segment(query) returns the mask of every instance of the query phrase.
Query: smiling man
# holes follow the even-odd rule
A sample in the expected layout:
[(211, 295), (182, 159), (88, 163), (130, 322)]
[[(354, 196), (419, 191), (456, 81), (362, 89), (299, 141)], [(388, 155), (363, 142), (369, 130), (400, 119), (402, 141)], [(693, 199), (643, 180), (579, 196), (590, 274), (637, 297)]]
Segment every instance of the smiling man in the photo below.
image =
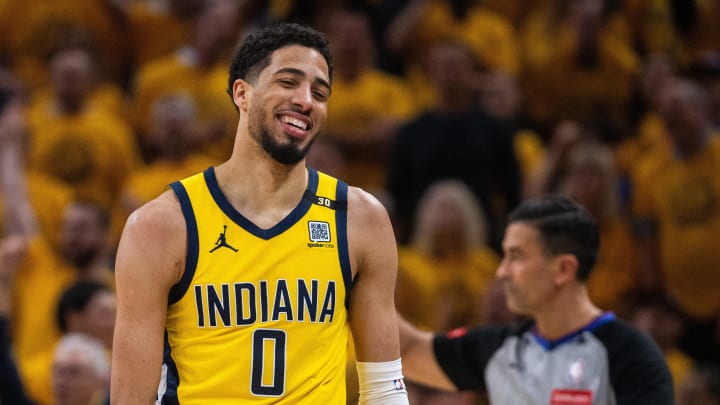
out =
[(597, 223), (583, 207), (563, 197), (547, 197), (523, 202), (511, 213), (503, 241), (503, 257), (496, 274), (503, 284), (509, 310), (533, 319), (520, 326), (488, 326), (456, 330), (442, 336), (420, 331), (403, 320), (400, 325), (404, 370), (408, 379), (440, 389), (487, 391), (491, 404), (597, 405), (602, 404), (658, 404), (669, 405), (673, 403), (672, 380), (658, 347), (638, 331), (595, 306), (588, 297), (585, 281), (594, 266), (599, 245), (599, 232)]
[(240, 114), (233, 151), (229, 161), (171, 185), (171, 189), (133, 213), (127, 221), (119, 247), (116, 266), (118, 309), (113, 358), (111, 393), (112, 404), (161, 404), (314, 403), (345, 404), (345, 375), (349, 332), (355, 341), (362, 404), (408, 404), (403, 382), (393, 296), (397, 263), (394, 235), (385, 208), (368, 193), (306, 166), (305, 156), (326, 118), (332, 79), (332, 62), (326, 38), (315, 30), (293, 24), (283, 24), (259, 30), (244, 39), (231, 64), (228, 91)]

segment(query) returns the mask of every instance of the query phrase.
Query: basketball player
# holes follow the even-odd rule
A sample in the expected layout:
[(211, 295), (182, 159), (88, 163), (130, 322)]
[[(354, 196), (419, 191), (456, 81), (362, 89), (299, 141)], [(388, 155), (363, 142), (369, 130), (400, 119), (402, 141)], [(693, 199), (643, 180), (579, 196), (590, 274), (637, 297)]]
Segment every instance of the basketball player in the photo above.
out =
[(388, 215), (379, 202), (367, 193), (305, 166), (305, 156), (326, 117), (332, 77), (331, 58), (326, 37), (311, 29), (293, 24), (281, 24), (252, 33), (242, 43), (232, 61), (228, 90), (240, 114), (233, 151), (229, 161), (171, 185), (171, 189), (133, 213), (127, 221), (118, 249), (116, 268), (118, 311), (114, 342), (111, 397), (112, 404), (234, 404), (248, 402), (263, 404), (345, 404), (345, 374), (348, 333), (352, 331), (358, 364), (361, 404), (408, 404), (402, 377), (393, 295), (397, 262), (395, 241)]

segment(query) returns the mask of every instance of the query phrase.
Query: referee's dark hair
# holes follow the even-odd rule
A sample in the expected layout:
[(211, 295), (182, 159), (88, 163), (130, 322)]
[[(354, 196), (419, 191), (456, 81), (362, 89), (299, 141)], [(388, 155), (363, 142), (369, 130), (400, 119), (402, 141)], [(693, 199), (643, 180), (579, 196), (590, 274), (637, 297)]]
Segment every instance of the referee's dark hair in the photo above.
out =
[(523, 201), (509, 214), (509, 223), (520, 222), (526, 223), (535, 228), (539, 231), (544, 251), (550, 255), (569, 254), (575, 255), (579, 263), (577, 278), (581, 281), (587, 280), (592, 269), (596, 262), (600, 243), (599, 228), (597, 222), (589, 212), (579, 204), (565, 197), (553, 195)]
[(57, 323), (60, 330), (63, 334), (67, 332), (67, 315), (72, 312), (82, 312), (94, 296), (101, 291), (111, 291), (108, 287), (101, 283), (93, 281), (78, 281), (66, 289), (61, 296), (58, 302), (56, 316)]

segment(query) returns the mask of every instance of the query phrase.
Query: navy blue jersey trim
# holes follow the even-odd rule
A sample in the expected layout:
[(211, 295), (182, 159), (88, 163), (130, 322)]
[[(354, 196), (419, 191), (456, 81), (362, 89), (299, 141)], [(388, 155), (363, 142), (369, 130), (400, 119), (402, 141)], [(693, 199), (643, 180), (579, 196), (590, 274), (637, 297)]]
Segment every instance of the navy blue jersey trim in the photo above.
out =
[(172, 305), (180, 300), (188, 289), (195, 272), (198, 260), (199, 252), (199, 240), (197, 224), (192, 205), (186, 190), (180, 182), (175, 182), (169, 185), (175, 193), (179, 201), (186, 224), (187, 236), (187, 242), (185, 268), (181, 280), (170, 289), (168, 300), (168, 305)]
[(177, 389), (179, 385), (179, 377), (177, 367), (172, 357), (172, 351), (169, 343), (167, 331), (165, 331), (164, 344), (164, 365), (167, 367), (165, 381), (166, 379), (166, 386), (165, 391), (160, 399), (162, 405), (179, 405), (177, 394)]
[(336, 220), (336, 227), (338, 242), (338, 254), (346, 292), (345, 299), (346, 308), (349, 308), (349, 300), (352, 287), (352, 274), (349, 255), (349, 250), (347, 234), (347, 201), (348, 185), (341, 180), (337, 180), (336, 191), (336, 200), (338, 203), (338, 207), (335, 212)]
[(584, 332), (588, 331), (592, 331), (601, 326), (611, 321), (616, 319), (614, 313), (610, 312), (606, 312), (597, 317), (587, 325), (577, 330), (557, 339), (551, 341), (543, 338), (533, 329), (532, 335), (539, 345), (543, 347), (546, 350), (552, 350), (557, 347), (572, 340)]
[[(229, 202), (217, 183), (214, 167), (211, 167), (204, 171), (204, 177), (208, 188), (215, 201), (225, 215), (238, 225), (250, 233), (262, 239), (267, 240), (282, 233), (288, 229), (304, 216), (313, 204), (305, 198), (301, 199), (298, 205), (279, 223), (268, 229), (262, 229), (253, 223), (236, 210)], [(308, 184), (307, 189), (314, 194), (317, 190), (318, 180), (318, 175), (315, 170), (308, 168)]]

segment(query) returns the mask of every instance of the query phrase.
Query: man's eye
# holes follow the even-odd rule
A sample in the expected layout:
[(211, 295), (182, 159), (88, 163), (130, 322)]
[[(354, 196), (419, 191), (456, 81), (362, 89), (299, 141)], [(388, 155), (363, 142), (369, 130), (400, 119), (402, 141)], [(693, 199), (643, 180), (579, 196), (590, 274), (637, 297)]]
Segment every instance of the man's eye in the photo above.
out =
[(328, 99), (328, 95), (324, 92), (320, 91), (315, 91), (314, 90), (313, 95), (317, 100), (321, 101), (325, 101)]

